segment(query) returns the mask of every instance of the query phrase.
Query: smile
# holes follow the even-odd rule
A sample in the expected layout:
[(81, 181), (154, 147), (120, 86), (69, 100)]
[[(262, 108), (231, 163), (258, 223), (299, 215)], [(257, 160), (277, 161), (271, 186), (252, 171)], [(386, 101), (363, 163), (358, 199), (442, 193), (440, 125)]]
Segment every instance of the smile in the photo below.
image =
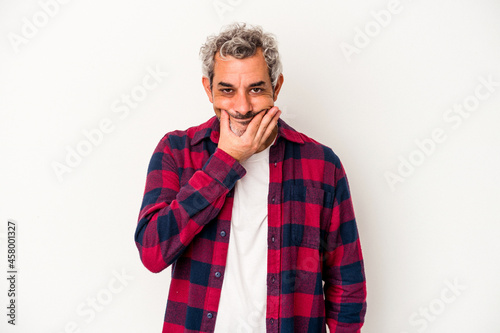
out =
[(251, 121), (254, 118), (249, 118), (251, 119), (240, 120), (242, 119), (235, 119), (233, 120), (239, 124), (244, 125), (248, 125)]
[(231, 120), (236, 122), (242, 125), (247, 125), (251, 122), (254, 117), (262, 112), (265, 112), (269, 110), (270, 109), (263, 109), (257, 112), (252, 112), (250, 113), (250, 117), (246, 116), (244, 116), (238, 113), (235, 115), (231, 114), (230, 112), (226, 110), (230, 116)]

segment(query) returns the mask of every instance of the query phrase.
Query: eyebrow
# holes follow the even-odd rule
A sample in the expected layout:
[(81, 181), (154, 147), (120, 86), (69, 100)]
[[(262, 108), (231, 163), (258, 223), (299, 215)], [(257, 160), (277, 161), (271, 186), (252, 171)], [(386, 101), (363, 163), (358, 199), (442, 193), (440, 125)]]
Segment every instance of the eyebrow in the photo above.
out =
[[(262, 86), (266, 84), (266, 82), (264, 81), (258, 81), (260, 82), (253, 83), (248, 86), (251, 88), (259, 86)], [(230, 88), (235, 87), (231, 84), (226, 82), (222, 82), (222, 81), (218, 83), (218, 86), (228, 87)]]
[(249, 87), (251, 87), (262, 86), (266, 84), (265, 81), (260, 81), (249, 85)]

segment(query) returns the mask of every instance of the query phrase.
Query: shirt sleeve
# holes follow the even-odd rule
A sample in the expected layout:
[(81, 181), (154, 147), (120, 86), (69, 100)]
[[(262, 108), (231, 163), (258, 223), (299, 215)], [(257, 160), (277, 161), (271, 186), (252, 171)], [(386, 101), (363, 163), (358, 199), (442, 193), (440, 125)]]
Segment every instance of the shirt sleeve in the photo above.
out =
[(342, 164), (338, 161), (338, 167), (335, 172), (335, 196), (332, 217), (326, 238), (326, 250), (324, 254), (323, 277), (325, 283), (324, 287), (327, 325), (332, 333), (351, 333), (360, 332), (366, 311), (366, 285), (362, 253), (347, 178)]
[(143, 201), (141, 207), (135, 234), (135, 241), (139, 251), (141, 259), (146, 268), (153, 272), (160, 272), (174, 262), (183, 252), (204, 226), (217, 217), (225, 201), (226, 196), (240, 178), (244, 176), (245, 170), (237, 160), (218, 148), (201, 169), (196, 171), (185, 185), (180, 186), (178, 169), (185, 166), (177, 165), (171, 150), (167, 135), (159, 143), (154, 152), (149, 164)]

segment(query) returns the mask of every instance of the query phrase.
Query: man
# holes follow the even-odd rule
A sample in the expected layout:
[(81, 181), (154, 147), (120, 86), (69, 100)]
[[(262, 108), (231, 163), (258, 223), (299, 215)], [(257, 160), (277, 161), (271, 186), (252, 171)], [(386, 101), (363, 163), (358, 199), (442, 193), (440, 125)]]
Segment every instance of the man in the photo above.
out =
[(187, 130), (167, 133), (156, 147), (149, 166), (145, 191), (135, 238), (143, 264), (154, 273), (172, 265), (172, 277), (162, 332), (325, 332), (327, 324), (331, 332), (360, 332), (366, 309), (366, 289), (362, 255), (346, 176), (339, 160), (332, 150), (296, 131), (279, 118), (281, 111), (274, 105), (284, 81), (275, 38), (258, 27), (249, 27), (244, 24), (233, 24), (216, 36), (209, 37), (200, 52), (203, 63), (202, 83), (216, 115), (205, 123)]

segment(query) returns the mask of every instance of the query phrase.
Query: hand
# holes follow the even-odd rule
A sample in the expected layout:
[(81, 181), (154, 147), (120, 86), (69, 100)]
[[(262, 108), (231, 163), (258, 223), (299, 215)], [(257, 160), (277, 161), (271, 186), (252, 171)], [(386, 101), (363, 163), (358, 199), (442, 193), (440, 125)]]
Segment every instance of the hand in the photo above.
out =
[(272, 143), (268, 142), (271, 136), (274, 132), (281, 112), (276, 106), (269, 109), (266, 113), (265, 111), (258, 113), (251, 121), (242, 136), (235, 135), (230, 128), (229, 121), (229, 116), (226, 110), (221, 110), (220, 123), (220, 136), (218, 146), (218, 148), (222, 150), (240, 162), (243, 162), (255, 153), (265, 148)]

